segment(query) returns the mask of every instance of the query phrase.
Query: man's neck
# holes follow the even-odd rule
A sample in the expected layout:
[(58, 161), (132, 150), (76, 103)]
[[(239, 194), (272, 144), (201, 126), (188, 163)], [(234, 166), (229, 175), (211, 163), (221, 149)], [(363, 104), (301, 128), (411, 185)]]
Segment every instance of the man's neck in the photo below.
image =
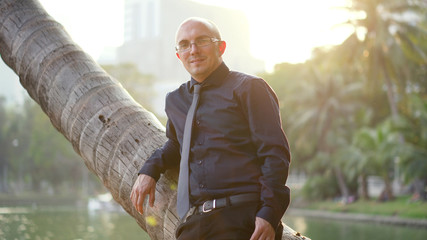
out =
[(213, 71), (212, 71), (206, 76), (198, 78), (199, 77), (192, 76), (193, 79), (199, 83), (201, 83), (211, 76), (213, 72), (215, 72), (223, 62), (222, 60), (214, 69)]

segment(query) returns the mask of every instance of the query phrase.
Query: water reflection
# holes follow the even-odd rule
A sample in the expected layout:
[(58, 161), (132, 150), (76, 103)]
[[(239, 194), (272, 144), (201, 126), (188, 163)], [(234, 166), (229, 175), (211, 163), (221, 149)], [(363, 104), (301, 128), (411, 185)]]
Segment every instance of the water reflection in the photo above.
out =
[[(130, 240), (134, 239), (143, 240), (149, 240), (148, 236), (137, 224), (133, 218), (123, 211), (117, 211), (109, 212), (104, 210), (90, 211), (85, 208), (69, 207), (71, 208), (0, 208), (0, 240), (28, 239), (43, 240), (56, 240), (60, 239), (75, 240)], [(309, 218), (289, 215), (285, 215), (284, 221), (289, 226), (314, 240), (328, 240), (335, 239), (358, 240), (400, 240), (404, 239), (419, 240), (425, 240), (427, 235), (427, 229), (375, 224), (358, 222), (329, 220), (317, 218)]]
[[(307, 232), (307, 226), (306, 221), (304, 217), (292, 217), (293, 221), (292, 222), (294, 225), (293, 229), (301, 233), (303, 233)], [(288, 222), (287, 224), (290, 226)]]
[(288, 226), (315, 240), (345, 239), (348, 240), (364, 240), (368, 239), (373, 240), (400, 240), (404, 239), (419, 240), (425, 240), (427, 236), (427, 229), (423, 228), (409, 227), (373, 223), (369, 222), (369, 223), (350, 221), (344, 221), (332, 220), (317, 218), (311, 218), (285, 215), (284, 220)]
[(26, 239), (45, 240), (70, 239), (75, 240), (82, 239), (86, 240), (117, 239), (149, 239), (148, 235), (139, 227), (132, 217), (122, 212), (101, 212), (103, 211), (92, 212), (82, 209), (77, 210), (72, 208), (64, 209), (59, 209), (45, 208), (33, 210), (33, 209), (18, 210), (13, 208), (2, 208), (0, 215), (0, 240)]

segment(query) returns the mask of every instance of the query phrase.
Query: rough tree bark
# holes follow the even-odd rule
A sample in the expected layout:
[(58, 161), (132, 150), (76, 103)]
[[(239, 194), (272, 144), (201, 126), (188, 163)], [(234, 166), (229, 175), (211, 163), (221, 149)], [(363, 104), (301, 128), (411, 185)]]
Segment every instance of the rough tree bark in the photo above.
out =
[[(63, 27), (48, 15), (37, 0), (0, 0), (0, 53), (3, 60), (19, 77), (22, 85), (48, 116), (55, 128), (69, 140), (77, 153), (81, 156), (89, 170), (98, 176), (109, 190), (114, 198), (137, 222), (150, 235), (151, 239), (174, 239), (174, 232), (178, 223), (175, 207), (177, 172), (168, 171), (158, 182), (156, 190), (156, 203), (154, 208), (145, 208), (143, 217), (132, 207), (129, 195), (138, 170), (155, 149), (165, 142), (164, 128), (152, 114), (136, 103), (119, 82), (111, 77), (88, 55), (81, 50), (71, 39)], [(286, 226), (283, 239), (305, 239)]]

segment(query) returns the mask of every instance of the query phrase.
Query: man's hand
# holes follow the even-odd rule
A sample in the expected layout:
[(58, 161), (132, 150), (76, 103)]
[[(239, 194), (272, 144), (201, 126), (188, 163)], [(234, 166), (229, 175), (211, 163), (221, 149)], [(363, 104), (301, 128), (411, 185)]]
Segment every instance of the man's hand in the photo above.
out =
[(256, 217), (255, 225), (255, 229), (254, 232), (251, 237), (250, 240), (274, 240), (275, 236), (275, 231), (269, 222), (259, 217)]
[(133, 186), (132, 191), (130, 197), (133, 204), (133, 205), (140, 214), (143, 214), (143, 204), (147, 194), (149, 195), (149, 203), (150, 207), (153, 207), (155, 199), (155, 191), (156, 181), (151, 177), (147, 175), (143, 174), (139, 175)]

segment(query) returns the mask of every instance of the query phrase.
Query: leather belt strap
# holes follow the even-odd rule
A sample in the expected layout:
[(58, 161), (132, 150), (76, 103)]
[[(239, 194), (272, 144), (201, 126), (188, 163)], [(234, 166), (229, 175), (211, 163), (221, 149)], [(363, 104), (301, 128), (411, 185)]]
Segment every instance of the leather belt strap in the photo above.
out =
[(197, 213), (206, 213), (211, 211), (215, 209), (217, 209), (229, 206), (238, 205), (243, 203), (260, 201), (260, 197), (258, 193), (244, 193), (246, 194), (241, 194), (229, 196), (227, 197), (221, 198), (205, 201), (202, 205), (196, 206)]

